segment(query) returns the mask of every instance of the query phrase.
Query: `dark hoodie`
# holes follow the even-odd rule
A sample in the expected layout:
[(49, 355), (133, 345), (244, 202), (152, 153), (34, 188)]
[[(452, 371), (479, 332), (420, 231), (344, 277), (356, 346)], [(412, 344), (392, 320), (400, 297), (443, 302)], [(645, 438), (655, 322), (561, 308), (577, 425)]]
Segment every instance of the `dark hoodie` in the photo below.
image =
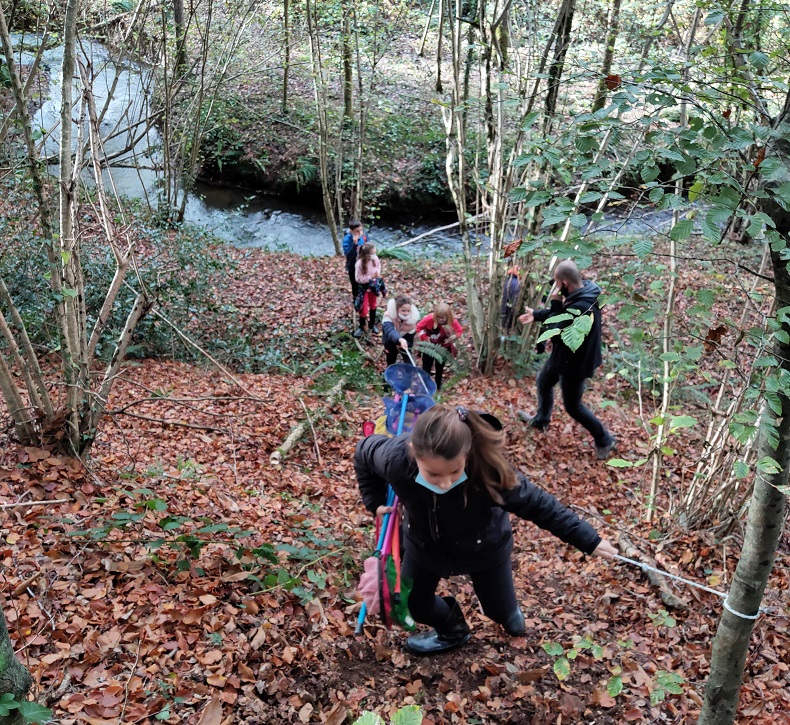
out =
[(441, 577), (484, 570), (504, 564), (509, 560), (513, 543), (510, 513), (533, 522), (562, 540), (588, 554), (593, 552), (601, 540), (595, 529), (546, 491), (531, 483), (523, 474), (516, 472), (517, 485), (514, 489), (501, 491), (502, 503), (495, 503), (483, 487), (470, 480), (439, 496), (415, 482), (419, 469), (409, 451), (410, 433), (395, 438), (379, 435), (370, 435), (357, 443), (354, 464), (360, 492), (366, 507), (374, 516), (378, 506), (386, 504), (387, 483), (392, 486), (406, 512), (404, 523), (404, 542), (407, 555), (415, 557), (422, 565)]
[[(576, 352), (569, 349), (557, 334), (552, 339), (552, 350), (548, 365), (558, 370), (561, 375), (570, 375), (583, 379), (591, 377), (602, 362), (601, 314), (598, 304), (598, 298), (601, 292), (600, 286), (586, 279), (581, 288), (571, 293), (561, 301), (553, 299), (549, 308), (534, 311), (534, 319), (539, 322), (544, 322), (551, 317), (559, 315), (570, 308), (576, 309), (582, 314), (593, 314), (593, 326)], [(561, 329), (572, 324), (572, 319), (548, 326)]]

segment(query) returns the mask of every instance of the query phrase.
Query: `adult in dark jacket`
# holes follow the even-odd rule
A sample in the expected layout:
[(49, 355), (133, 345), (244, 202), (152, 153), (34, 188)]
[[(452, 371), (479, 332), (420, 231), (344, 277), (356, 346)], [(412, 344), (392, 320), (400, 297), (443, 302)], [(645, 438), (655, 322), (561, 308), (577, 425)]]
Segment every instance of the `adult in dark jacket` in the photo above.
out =
[[(550, 297), (550, 307), (539, 310), (528, 308), (518, 319), (523, 323), (542, 322), (573, 309), (582, 315), (592, 315), (592, 326), (578, 349), (574, 351), (569, 348), (558, 334), (551, 338), (552, 352), (537, 377), (537, 411), (533, 417), (520, 410), (518, 416), (540, 431), (548, 427), (553, 410), (554, 398), (553, 388), (559, 383), (561, 388), (564, 407), (571, 416), (590, 432), (594, 439), (597, 458), (607, 459), (616, 446), (616, 438), (609, 433), (601, 422), (582, 402), (586, 379), (591, 377), (602, 362), (601, 349), (601, 313), (597, 302), (601, 291), (597, 284), (583, 279), (574, 261), (564, 260), (557, 265), (554, 275), (557, 292)], [(549, 325), (561, 329), (573, 324), (572, 319)]]
[(446, 651), (467, 642), (471, 632), (455, 598), (435, 595), (440, 579), (457, 574), (469, 574), (484, 612), (514, 637), (525, 634), (524, 618), (515, 594), (510, 558), (513, 542), (509, 513), (531, 521), (586, 553), (609, 557), (617, 552), (591, 526), (511, 467), (503, 452), (504, 435), (496, 418), (438, 404), (419, 417), (411, 433), (392, 438), (373, 434), (358, 443), (354, 463), (362, 500), (369, 511), (379, 517), (392, 510), (386, 506), (387, 482), (393, 487), (404, 510), (404, 555), (401, 575), (413, 581), (408, 603), (411, 616), (434, 629), (409, 637), (407, 647), (413, 654), (432, 654)]
[(346, 262), (345, 263), (347, 273), (351, 284), (352, 296), (352, 301), (356, 300), (359, 290), (359, 285), (356, 279), (355, 269), (359, 250), (367, 242), (367, 238), (363, 231), (363, 226), (361, 222), (357, 220), (353, 220), (349, 222), (349, 229), (342, 241), (342, 247)]

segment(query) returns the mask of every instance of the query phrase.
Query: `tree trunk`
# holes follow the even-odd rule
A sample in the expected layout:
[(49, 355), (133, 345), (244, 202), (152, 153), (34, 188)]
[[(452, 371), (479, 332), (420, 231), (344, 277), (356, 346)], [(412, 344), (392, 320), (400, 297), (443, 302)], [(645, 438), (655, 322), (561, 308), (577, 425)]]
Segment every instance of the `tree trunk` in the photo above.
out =
[(600, 79), (597, 92), (593, 103), (592, 110), (594, 112), (604, 107), (607, 95), (607, 90), (606, 79), (611, 73), (612, 64), (614, 56), (615, 46), (619, 30), (619, 16), (621, 5), (621, 0), (612, 0), (612, 3), (608, 20), (608, 31)]
[(290, 5), (289, 0), (284, 0), (283, 5), (283, 36), (284, 46), (283, 69), (283, 82), (281, 111), (284, 116), (287, 112), (288, 91), (290, 60), (290, 32), (289, 21)]
[(329, 162), (329, 135), (327, 107), (328, 103), (325, 80), (323, 75), (320, 38), (317, 23), (317, 8), (315, 0), (311, 3), (307, 0), (305, 6), (309, 40), (311, 61), (313, 69), (313, 84), (318, 126), (319, 160), (323, 204), (336, 255), (341, 255), (340, 241), (330, 185)]
[(548, 133), (550, 129), (552, 119), (555, 114), (560, 84), (564, 66), (564, 62), (570, 42), (572, 25), (575, 11), (575, 0), (563, 0), (558, 16), (557, 32), (554, 49), (554, 55), (548, 75), (545, 109), (544, 130)]
[(187, 71), (186, 31), (184, 4), (184, 0), (173, 0), (173, 13), (175, 30), (176, 44), (175, 74), (178, 79), (183, 79)]
[[(16, 659), (11, 641), (8, 634), (7, 625), (2, 609), (0, 609), (0, 696), (8, 693), (13, 695), (15, 700), (19, 702), (26, 700), (32, 681), (32, 677), (25, 667)], [(21, 725), (24, 721), (18, 711), (14, 710), (10, 716), (0, 718), (0, 725)]]
[(351, 9), (345, 1), (343, 7), (343, 23), (341, 43), (342, 52), (343, 82), (344, 118), (350, 121), (353, 114), (353, 73), (351, 39)]
[[(772, 420), (769, 413), (764, 413), (760, 426), (757, 459), (772, 458), (778, 465), (778, 471), (767, 473), (758, 469), (748, 515), (743, 547), (727, 602), (735, 611), (748, 615), (757, 613), (767, 584), (784, 524), (790, 466), (790, 391), (787, 385), (779, 383), (777, 391), (782, 413), (778, 420)], [(740, 687), (754, 621), (735, 616), (725, 609), (713, 643), (710, 674), (706, 684), (705, 699), (698, 725), (730, 725), (735, 722)], [(790, 304), (790, 272), (783, 256), (790, 241), (790, 212), (780, 206), (774, 197), (762, 200), (762, 211), (770, 215), (784, 244), (771, 243), (771, 257), (774, 275), (775, 309), (786, 309)], [(790, 373), (790, 335), (790, 325), (784, 317), (779, 319), (781, 335), (777, 334), (774, 341), (774, 356), (780, 361), (778, 374), (786, 378)], [(790, 165), (787, 142), (781, 142), (785, 165)]]

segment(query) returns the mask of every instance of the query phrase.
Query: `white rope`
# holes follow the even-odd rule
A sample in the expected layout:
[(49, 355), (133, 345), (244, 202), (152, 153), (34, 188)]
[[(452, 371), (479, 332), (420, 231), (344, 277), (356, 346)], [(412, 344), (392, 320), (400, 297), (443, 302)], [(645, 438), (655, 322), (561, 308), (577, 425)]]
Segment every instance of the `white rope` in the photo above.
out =
[(636, 566), (646, 571), (650, 571), (686, 584), (702, 590), (720, 597), (724, 600), (723, 605), (725, 609), (735, 616), (749, 620), (755, 620), (759, 618), (761, 612), (768, 611), (762, 608), (758, 609), (758, 613), (753, 615), (749, 615), (738, 612), (729, 605), (728, 600), (728, 593), (719, 591), (665, 571), (659, 569), (639, 561), (615, 554), (614, 558), (619, 560)]

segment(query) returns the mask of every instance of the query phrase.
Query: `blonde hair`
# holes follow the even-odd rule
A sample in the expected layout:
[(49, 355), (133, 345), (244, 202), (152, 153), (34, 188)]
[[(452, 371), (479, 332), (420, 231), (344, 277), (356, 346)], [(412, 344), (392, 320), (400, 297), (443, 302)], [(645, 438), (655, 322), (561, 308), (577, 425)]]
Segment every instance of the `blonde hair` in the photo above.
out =
[(437, 318), (441, 316), (447, 319), (446, 325), (452, 327), (454, 320), (454, 316), (449, 305), (445, 302), (435, 303), (433, 314), (433, 324), (437, 326)]
[(414, 426), (411, 436), (411, 446), (415, 458), (438, 457), (451, 460), (460, 455), (466, 456), (466, 467), (471, 485), (482, 486), (497, 504), (504, 503), (500, 491), (513, 489), (518, 485), (514, 471), (504, 455), (503, 449), (505, 436), (503, 430), (497, 430), (477, 413), (460, 408), (437, 404), (421, 415)]

